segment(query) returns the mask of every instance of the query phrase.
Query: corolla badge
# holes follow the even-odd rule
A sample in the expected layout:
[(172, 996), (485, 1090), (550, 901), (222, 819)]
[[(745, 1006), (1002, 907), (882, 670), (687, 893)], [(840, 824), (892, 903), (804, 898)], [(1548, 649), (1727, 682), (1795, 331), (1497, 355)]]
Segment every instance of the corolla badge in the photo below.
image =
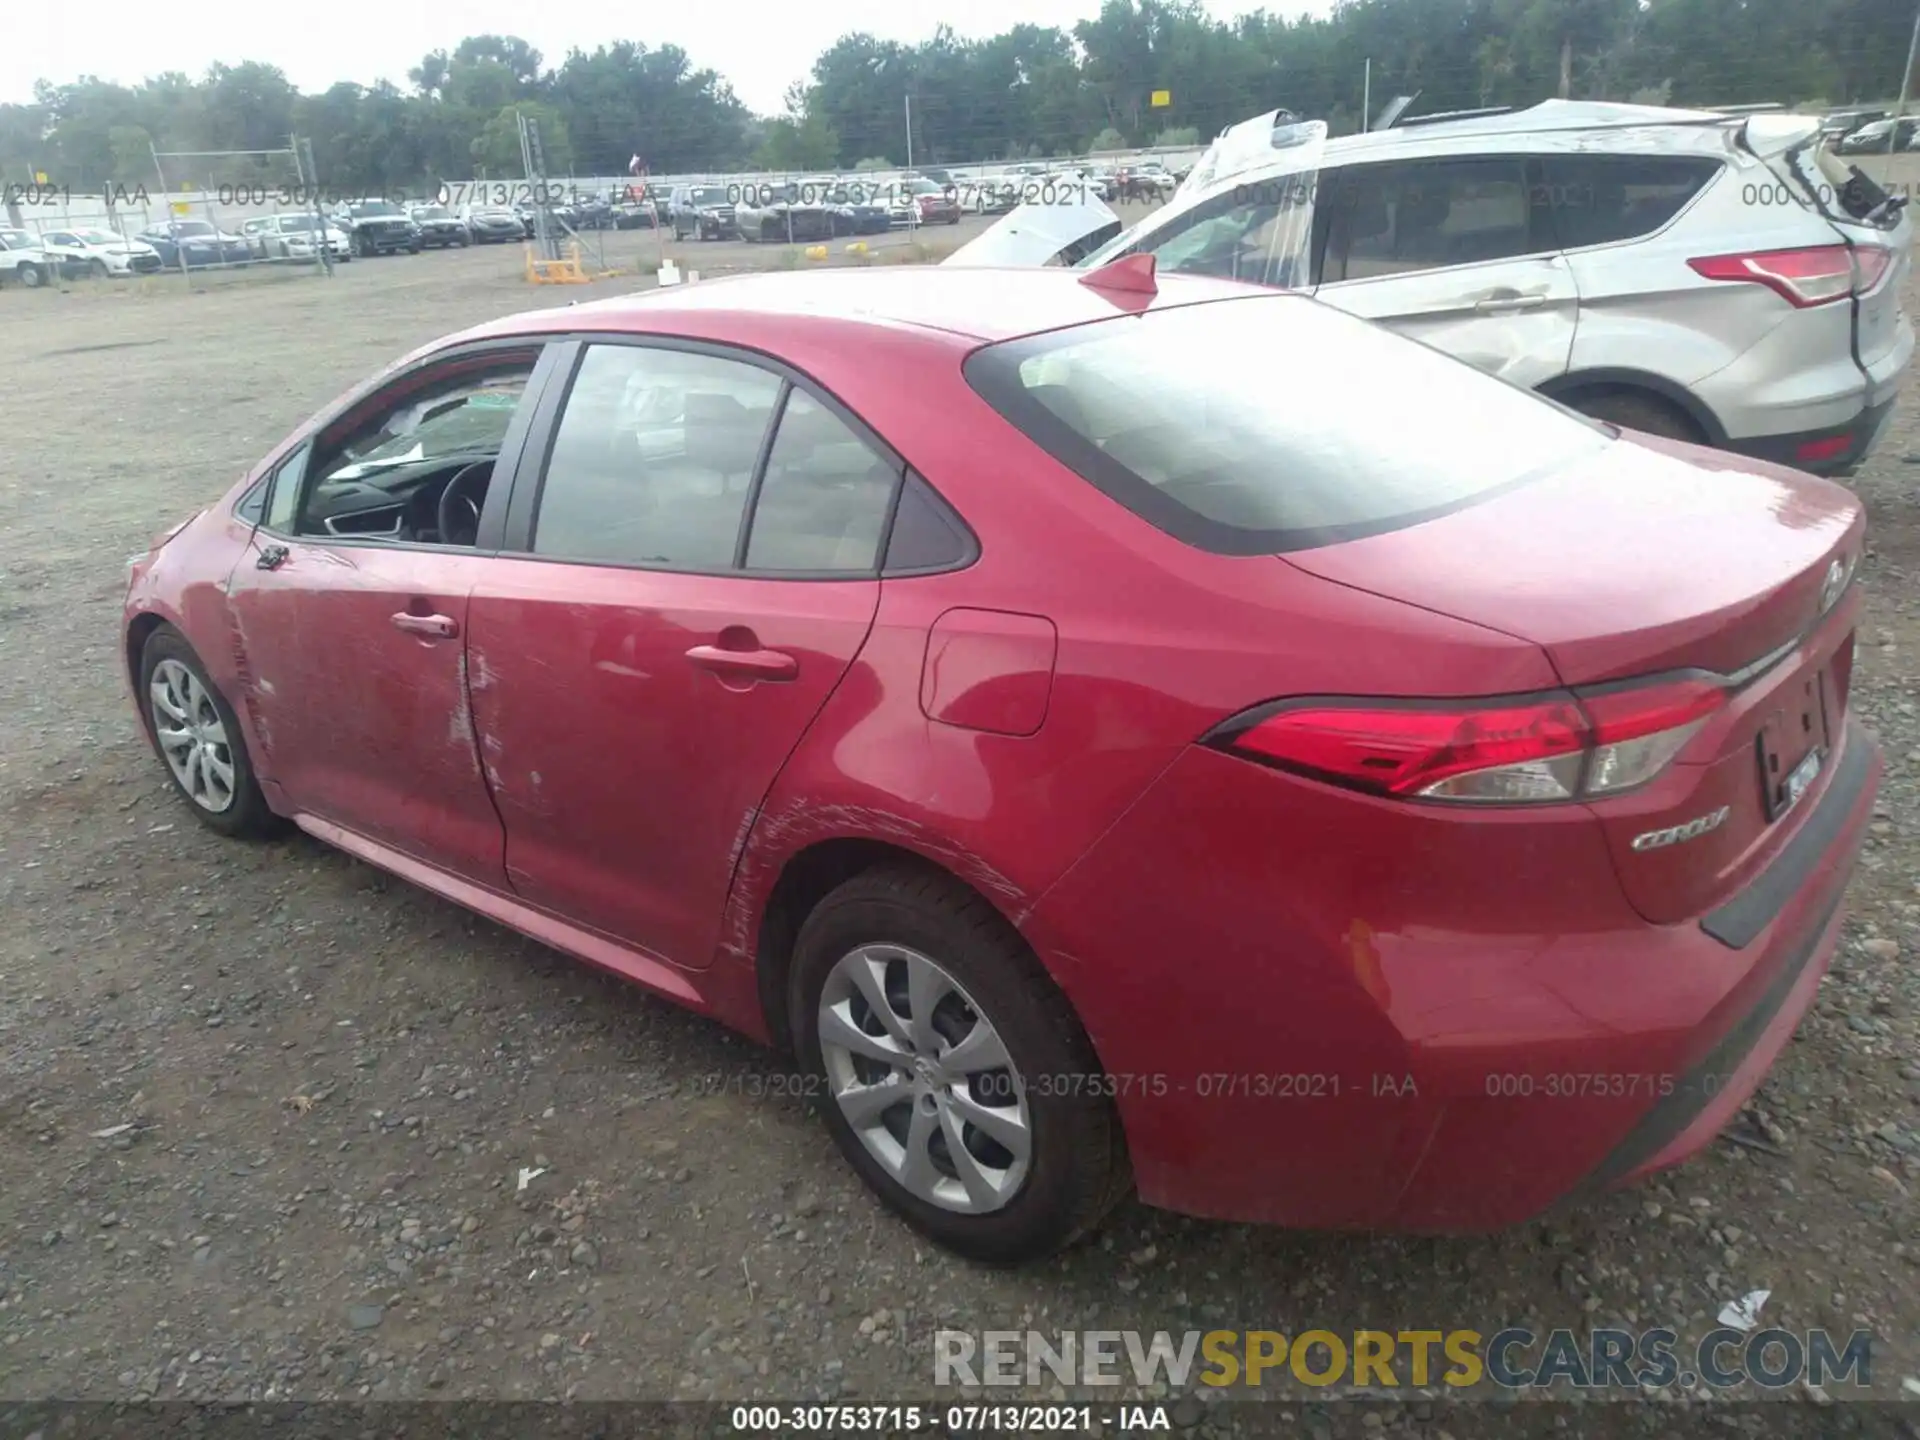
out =
[(1719, 827), (1730, 815), (1731, 806), (1722, 806), (1717, 810), (1680, 825), (1641, 833), (1632, 839), (1631, 848), (1636, 851), (1652, 850), (1695, 839)]

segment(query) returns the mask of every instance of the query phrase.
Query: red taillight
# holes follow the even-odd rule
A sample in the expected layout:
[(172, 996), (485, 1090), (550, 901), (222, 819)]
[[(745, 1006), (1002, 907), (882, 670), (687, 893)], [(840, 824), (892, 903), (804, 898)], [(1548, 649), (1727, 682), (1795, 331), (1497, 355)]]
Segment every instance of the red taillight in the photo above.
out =
[(1845, 455), (1854, 445), (1854, 435), (1850, 432), (1801, 443), (1795, 449), (1795, 460), (1800, 463), (1816, 463), (1829, 461)]
[(1329, 783), (1390, 797), (1505, 804), (1553, 803), (1611, 794), (1643, 784), (1665, 767), (1726, 699), (1726, 691), (1709, 680), (1687, 678), (1579, 694), (1565, 693), (1460, 704), (1347, 701), (1309, 701), (1256, 711), (1215, 731), (1213, 743), (1251, 759)]
[(1706, 279), (1764, 284), (1800, 309), (1831, 303), (1856, 293), (1855, 253), (1845, 244), (1695, 258), (1687, 264)]

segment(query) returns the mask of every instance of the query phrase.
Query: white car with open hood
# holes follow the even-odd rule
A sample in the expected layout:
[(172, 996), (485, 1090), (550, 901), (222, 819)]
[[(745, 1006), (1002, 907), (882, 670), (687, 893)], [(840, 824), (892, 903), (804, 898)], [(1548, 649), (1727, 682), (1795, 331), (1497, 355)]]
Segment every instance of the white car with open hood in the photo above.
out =
[(1900, 302), (1913, 236), (1904, 201), (1832, 153), (1814, 116), (1718, 113), (1555, 99), (1523, 111), (1407, 121), (1367, 134), (1328, 139), (1326, 125), (1271, 112), (1222, 132), (1166, 204), (1127, 230), (1113, 210), (1091, 194), (1020, 207), (943, 263), (957, 265), (1103, 264), (1127, 255), (1151, 255), (1157, 268), (1303, 290), (1605, 421), (1835, 475), (1851, 472), (1881, 434), (1913, 355), (1914, 333)]

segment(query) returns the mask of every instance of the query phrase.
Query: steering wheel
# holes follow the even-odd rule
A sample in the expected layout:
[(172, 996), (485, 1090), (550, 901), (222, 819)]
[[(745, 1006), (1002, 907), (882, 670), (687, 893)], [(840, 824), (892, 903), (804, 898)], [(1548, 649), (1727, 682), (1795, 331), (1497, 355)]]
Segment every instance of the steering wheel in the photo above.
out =
[[(442, 490), (437, 503), (436, 523), (440, 544), (471, 545), (477, 540), (482, 504), (495, 461), (487, 459), (468, 464), (455, 473)], [(477, 479), (481, 482), (477, 487), (470, 483)]]

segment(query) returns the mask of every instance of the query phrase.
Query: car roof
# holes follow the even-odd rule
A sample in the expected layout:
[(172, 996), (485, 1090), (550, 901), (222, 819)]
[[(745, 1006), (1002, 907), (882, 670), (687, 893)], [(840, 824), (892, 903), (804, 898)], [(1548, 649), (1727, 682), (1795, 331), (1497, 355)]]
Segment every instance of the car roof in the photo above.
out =
[(1082, 282), (1087, 273), (1058, 267), (993, 268), (903, 265), (735, 275), (506, 317), (466, 333), (465, 338), (588, 330), (667, 334), (751, 344), (756, 322), (782, 321), (781, 331), (793, 334), (793, 321), (819, 334), (908, 329), (974, 346), (1111, 318), (1119, 314), (1215, 300), (1284, 294), (1234, 282), (1190, 276), (1161, 276), (1158, 293), (1142, 307), (1132, 295), (1121, 302)]
[(1616, 103), (1552, 99), (1518, 111), (1421, 124), (1404, 122), (1398, 127), (1328, 140), (1324, 149), (1328, 159), (1358, 159), (1377, 153), (1398, 155), (1448, 151), (1464, 141), (1529, 136), (1542, 150), (1591, 149), (1591, 131), (1612, 132), (1617, 139), (1632, 131), (1666, 132), (1669, 139), (1675, 127), (1712, 132), (1716, 144), (1722, 131), (1740, 124), (1748, 117), (1705, 111)]

